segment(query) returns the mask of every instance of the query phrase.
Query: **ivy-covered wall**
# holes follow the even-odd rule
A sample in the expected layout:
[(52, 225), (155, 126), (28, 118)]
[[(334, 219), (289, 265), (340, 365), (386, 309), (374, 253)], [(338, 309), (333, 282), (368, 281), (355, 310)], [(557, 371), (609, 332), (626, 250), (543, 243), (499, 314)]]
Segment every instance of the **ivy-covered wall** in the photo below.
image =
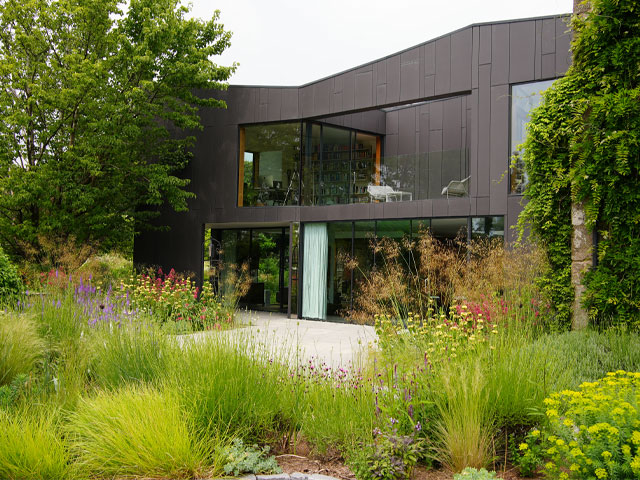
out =
[(587, 226), (598, 233), (597, 265), (586, 275), (584, 303), (593, 324), (626, 324), (640, 327), (640, 4), (635, 0), (591, 0), (591, 11), (572, 19), (573, 39), (572, 43), (573, 63), (565, 77), (557, 81), (545, 94), (542, 104), (532, 113), (528, 136), (524, 146), (524, 159), (530, 182), (525, 194), (528, 202), (520, 218), (521, 232), (529, 224), (534, 235), (545, 246), (550, 267), (542, 281), (542, 286), (553, 305), (553, 320), (559, 328), (569, 328), (573, 295), (571, 284), (571, 202), (583, 202)]

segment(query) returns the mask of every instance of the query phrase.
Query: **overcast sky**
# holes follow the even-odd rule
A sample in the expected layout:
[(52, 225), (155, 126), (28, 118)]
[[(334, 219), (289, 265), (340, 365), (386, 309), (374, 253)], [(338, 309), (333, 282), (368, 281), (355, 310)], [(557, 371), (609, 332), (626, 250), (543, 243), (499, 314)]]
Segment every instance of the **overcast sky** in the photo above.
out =
[(215, 62), (221, 65), (228, 65), (234, 62), (241, 64), (229, 83), (237, 85), (275, 85), (298, 86), (388, 55), (474, 23), (567, 13), (572, 11), (572, 0), (333, 0), (192, 0), (192, 16), (209, 19), (216, 8), (221, 11), (220, 21), (233, 33), (232, 46)]

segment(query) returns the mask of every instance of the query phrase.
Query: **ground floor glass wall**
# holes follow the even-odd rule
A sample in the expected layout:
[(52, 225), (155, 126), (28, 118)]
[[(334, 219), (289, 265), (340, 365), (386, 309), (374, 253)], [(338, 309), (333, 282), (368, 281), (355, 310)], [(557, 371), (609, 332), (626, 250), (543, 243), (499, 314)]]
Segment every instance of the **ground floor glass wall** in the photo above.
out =
[[(237, 271), (244, 265), (248, 274), (249, 290), (240, 300), (240, 306), (252, 309), (284, 312), (288, 312), (290, 261), (289, 263), (290, 241), (290, 227), (275, 227), (271, 228), (223, 229), (212, 229), (211, 234), (212, 250), (211, 262), (220, 265), (217, 270), (211, 268), (209, 280), (225, 293), (225, 289), (230, 289)], [(297, 260), (294, 268), (297, 282)]]
[[(502, 242), (504, 238), (504, 216), (471, 217), (367, 221), (322, 223), (327, 238), (327, 255), (320, 258), (317, 253), (309, 257), (305, 254), (305, 261), (326, 262), (323, 270), (327, 281), (321, 283), (326, 290), (326, 315), (336, 319), (353, 306), (353, 296), (357, 286), (373, 268), (385, 261), (383, 250), (374, 251), (373, 241), (388, 238), (399, 241), (401, 252), (410, 263), (412, 256), (407, 254), (410, 240), (418, 238), (422, 231), (429, 230), (437, 240), (453, 243), (457, 239), (463, 244), (471, 238), (499, 238)], [(311, 268), (303, 267), (305, 274), (312, 271), (317, 273), (318, 264)], [(302, 293), (302, 304), (305, 304), (308, 293), (306, 289)], [(305, 230), (314, 223), (303, 225)], [(314, 292), (312, 302), (318, 298)], [(305, 240), (305, 248), (309, 246)]]

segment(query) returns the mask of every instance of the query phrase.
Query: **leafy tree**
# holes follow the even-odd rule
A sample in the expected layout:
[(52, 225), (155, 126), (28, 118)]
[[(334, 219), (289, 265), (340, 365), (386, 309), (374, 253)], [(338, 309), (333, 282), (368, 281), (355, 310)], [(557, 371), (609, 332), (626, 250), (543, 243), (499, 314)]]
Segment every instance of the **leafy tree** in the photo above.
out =
[(209, 21), (187, 18), (188, 10), (177, 0), (7, 0), (0, 2), (0, 243), (14, 256), (40, 261), (47, 259), (46, 243), (75, 239), (79, 243), (95, 245), (102, 249), (123, 248), (130, 245), (134, 229), (149, 223), (156, 206), (166, 203), (176, 210), (185, 210), (192, 194), (186, 190), (188, 180), (176, 176), (189, 160), (188, 148), (194, 140), (184, 132), (201, 128), (198, 107), (226, 107), (222, 100), (196, 94), (198, 89), (223, 89), (236, 66), (220, 67), (210, 59), (229, 46), (231, 34), (220, 24), (217, 10)]
[(525, 193), (528, 202), (519, 221), (521, 228), (529, 224), (546, 249), (551, 269), (543, 280), (543, 285), (554, 305), (559, 326), (568, 326), (573, 298), (571, 283), (571, 202), (580, 202), (584, 207), (587, 226), (598, 233), (598, 264), (585, 278), (586, 291), (583, 298), (591, 319), (596, 323), (604, 321), (639, 325), (640, 315), (640, 6), (636, 0), (592, 0), (590, 12), (572, 18), (573, 40), (572, 44), (573, 64), (565, 77), (555, 82), (553, 87), (547, 91), (541, 106), (532, 113), (523, 155), (530, 182)]

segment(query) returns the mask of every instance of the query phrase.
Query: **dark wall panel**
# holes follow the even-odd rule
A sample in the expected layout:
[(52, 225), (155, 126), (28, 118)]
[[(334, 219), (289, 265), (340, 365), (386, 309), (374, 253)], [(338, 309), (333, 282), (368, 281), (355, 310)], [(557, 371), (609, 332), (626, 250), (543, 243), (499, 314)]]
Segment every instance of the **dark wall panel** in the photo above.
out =
[(473, 43), (472, 28), (467, 28), (451, 35), (451, 91), (471, 90), (471, 75)]
[(491, 85), (498, 85), (507, 84), (509, 80), (509, 24), (500, 24), (492, 26), (492, 38), (491, 43), (492, 47), (491, 74)]
[(490, 205), (491, 213), (496, 215), (506, 213), (507, 173), (509, 161), (508, 131), (509, 127), (509, 85), (491, 87), (491, 127), (490, 170)]
[(535, 21), (521, 22), (511, 24), (510, 29), (509, 70), (509, 82), (513, 83), (533, 81), (535, 77), (534, 71), (535, 67)]
[(419, 48), (415, 48), (401, 54), (400, 87), (400, 100), (405, 101), (420, 98), (420, 79), (419, 75), (420, 71), (419, 64)]
[(436, 52), (435, 58), (436, 60), (435, 88), (435, 95), (441, 95), (447, 93), (451, 90), (451, 36), (447, 35), (437, 40), (435, 48)]

